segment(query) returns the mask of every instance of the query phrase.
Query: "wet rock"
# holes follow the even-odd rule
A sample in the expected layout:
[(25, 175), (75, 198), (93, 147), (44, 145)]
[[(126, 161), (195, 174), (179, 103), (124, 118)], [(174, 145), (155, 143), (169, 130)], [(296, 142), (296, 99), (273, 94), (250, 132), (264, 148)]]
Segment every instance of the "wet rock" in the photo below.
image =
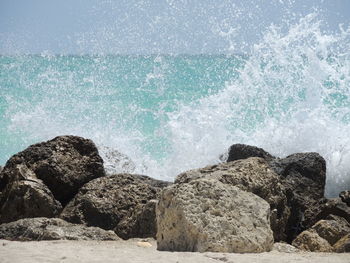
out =
[(69, 223), (61, 219), (55, 218), (45, 218), (42, 217), (38, 218), (28, 218), (5, 224), (0, 225), (0, 239), (4, 239), (22, 241), (58, 240), (119, 240), (118, 236), (112, 231), (108, 231), (95, 227), (88, 227), (81, 225), (77, 225)]
[(294, 237), (307, 228), (304, 221), (309, 221), (309, 213), (304, 213), (308, 209), (312, 209), (324, 198), (324, 193), (326, 174), (326, 163), (323, 157), (322, 157), (317, 153), (296, 153), (282, 159), (275, 159), (269, 162), (269, 163), (273, 170), (283, 178), (282, 182), (286, 190), (288, 202), (291, 211), (291, 215), (288, 222), (288, 230), (287, 235), (290, 242)]
[(276, 174), (269, 166), (265, 160), (261, 158), (254, 157), (246, 159), (234, 161), (234, 162), (223, 163), (199, 169), (188, 171), (177, 176), (175, 183), (186, 183), (199, 178), (208, 178), (215, 179), (225, 184), (233, 185), (238, 187), (242, 190), (248, 191), (253, 193), (267, 201), (270, 205), (271, 209), (271, 227), (274, 232), (275, 241), (285, 240), (286, 225), (290, 214), (289, 208), (287, 205), (287, 199), (285, 193), (285, 189), (282, 184), (281, 177)]
[(273, 234), (270, 227), (269, 217), (270, 213), (269, 204), (259, 197), (251, 193), (240, 190), (239, 188), (228, 184), (223, 184), (217, 180), (201, 178), (188, 183), (176, 184), (167, 188), (162, 191), (157, 210), (157, 224), (158, 228), (157, 237), (158, 250), (179, 251), (196, 251), (203, 252), (207, 251), (218, 252), (262, 252), (271, 250), (273, 243)]
[(49, 189), (43, 184), (41, 180), (35, 178), (32, 171), (23, 165), (17, 165), (13, 173), (24, 178), (33, 178), (31, 179), (25, 179), (14, 181), (8, 184), (4, 190), (0, 198), (0, 223), (5, 223), (17, 220), (22, 218), (43, 216), (46, 217), (53, 217), (58, 215), (62, 208), (61, 204), (54, 197)]
[(341, 253), (349, 253), (350, 251), (350, 233), (349, 233), (341, 239), (333, 246), (334, 250), (334, 252)]
[(316, 252), (332, 252), (333, 250), (332, 246), (326, 240), (319, 236), (315, 230), (311, 229), (312, 230), (307, 230), (302, 232), (301, 234), (296, 237), (292, 243), (292, 245), (302, 250)]
[(339, 196), (343, 202), (345, 202), (349, 207), (350, 205), (350, 190), (346, 190), (348, 191), (344, 191), (340, 192)]
[(259, 157), (269, 161), (275, 158), (270, 154), (261, 148), (260, 148), (253, 146), (242, 144), (235, 144), (229, 147), (228, 156), (226, 161), (229, 162), (242, 159), (246, 159), (250, 157)]
[(144, 204), (139, 204), (124, 217), (119, 223), (115, 229), (115, 231), (121, 238), (126, 239), (139, 237), (137, 238), (146, 238), (151, 237), (156, 238), (157, 229), (156, 218), (156, 210), (157, 200), (151, 200)]
[(132, 173), (135, 171), (136, 167), (135, 163), (126, 155), (114, 149), (104, 146), (100, 147), (99, 148), (101, 157), (103, 158), (104, 162), (104, 167), (107, 174), (128, 173)]
[[(145, 205), (152, 199), (156, 199), (158, 194), (161, 189), (169, 184), (169, 183), (153, 179), (146, 176), (127, 174), (118, 174), (96, 179), (83, 186), (75, 197), (64, 209), (60, 216), (63, 219), (69, 222), (83, 224), (90, 226), (96, 226), (108, 230), (118, 229), (117, 226), (127, 215), (132, 216), (133, 212), (136, 208), (140, 209), (140, 206)], [(129, 234), (126, 228), (122, 228), (121, 236), (128, 238), (138, 232), (132, 227), (130, 229), (131, 233)], [(152, 220), (145, 213), (145, 218), (151, 222)], [(143, 233), (143, 231), (146, 233), (145, 229), (138, 230)]]
[(59, 200), (64, 206), (75, 195), (80, 187), (91, 180), (100, 177), (105, 176), (105, 172), (103, 166), (103, 160), (99, 155), (95, 144), (90, 140), (75, 136), (59, 136), (49, 141), (36, 144), (30, 146), (25, 150), (11, 157), (6, 164), (0, 176), (0, 192), (11, 182), (20, 179), (16, 173), (16, 167), (19, 165), (24, 165), (33, 172), (33, 178), (41, 179), (54, 195), (55, 199)]

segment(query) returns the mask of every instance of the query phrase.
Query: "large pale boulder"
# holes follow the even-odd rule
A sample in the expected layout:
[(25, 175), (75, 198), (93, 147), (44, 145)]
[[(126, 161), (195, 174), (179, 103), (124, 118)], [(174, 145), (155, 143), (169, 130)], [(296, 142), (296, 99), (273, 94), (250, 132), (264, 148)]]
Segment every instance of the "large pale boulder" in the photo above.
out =
[(17, 165), (13, 173), (15, 173), (23, 179), (14, 181), (13, 181), (7, 185), (0, 197), (0, 223), (5, 223), (17, 220), (22, 218), (43, 216), (46, 217), (53, 217), (58, 215), (62, 209), (60, 202), (56, 200), (49, 189), (43, 184), (41, 180), (35, 178), (32, 171), (28, 169), (26, 165)]
[(81, 186), (93, 179), (100, 177), (105, 176), (105, 172), (103, 166), (103, 162), (94, 143), (90, 140), (75, 136), (60, 136), (48, 141), (32, 145), (23, 151), (13, 156), (9, 159), (0, 175), (0, 191), (6, 188), (7, 184), (17, 180), (21, 180), (20, 176), (17, 172), (17, 167), (21, 165), (32, 171), (32, 178), (39, 178), (49, 188), (55, 198), (64, 205), (73, 198)]
[[(96, 179), (91, 181), (82, 187), (79, 192), (75, 197), (64, 209), (60, 216), (63, 219), (69, 222), (83, 224), (90, 226), (96, 226), (108, 230), (115, 230), (119, 236), (118, 230), (122, 230), (120, 236), (126, 239), (131, 237), (135, 237), (135, 228), (118, 227), (118, 224), (126, 217), (132, 216), (135, 209), (147, 213), (149, 212), (141, 207), (147, 205), (150, 200), (156, 199), (159, 191), (170, 183), (168, 183), (145, 176), (129, 174), (117, 174)], [(156, 234), (148, 232), (156, 227), (149, 228), (149, 222), (155, 224), (155, 220), (143, 215), (150, 221), (146, 224), (134, 222), (140, 226), (139, 233), (148, 233), (152, 236)], [(144, 216), (138, 213), (141, 219)]]
[(191, 170), (183, 173), (177, 176), (175, 183), (186, 183), (196, 179), (202, 178), (215, 179), (225, 184), (236, 186), (243, 190), (251, 192), (264, 199), (270, 204), (271, 212), (271, 227), (274, 233), (275, 241), (285, 240), (286, 227), (290, 212), (287, 202), (287, 198), (285, 194), (285, 189), (282, 184), (282, 178), (275, 173), (264, 159), (256, 157), (252, 157), (247, 159), (241, 160), (209, 166), (199, 169)]
[(88, 227), (81, 225), (72, 224), (58, 218), (45, 218), (41, 217), (39, 218), (28, 218), (5, 224), (0, 225), (0, 239), (16, 240), (21, 241), (29, 241), (52, 240), (117, 240), (120, 238), (112, 231), (108, 231), (95, 227)]
[(269, 216), (270, 218), (270, 208), (268, 203), (259, 197), (251, 193), (241, 190), (237, 187), (228, 184), (224, 184), (217, 180), (209, 179), (199, 179), (181, 184), (175, 184), (167, 188), (162, 191), (157, 209), (157, 224), (158, 228), (157, 237), (158, 250), (181, 251), (196, 251), (203, 252), (207, 251), (218, 252), (235, 252), (239, 253), (248, 252), (262, 252), (271, 250), (273, 243), (273, 233), (270, 227)]

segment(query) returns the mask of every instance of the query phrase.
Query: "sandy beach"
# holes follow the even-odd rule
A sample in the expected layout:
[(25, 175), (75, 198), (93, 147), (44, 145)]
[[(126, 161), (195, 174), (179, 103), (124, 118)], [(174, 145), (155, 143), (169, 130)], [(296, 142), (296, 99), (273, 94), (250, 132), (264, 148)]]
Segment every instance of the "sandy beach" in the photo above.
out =
[(27, 263), (42, 262), (106, 262), (121, 262), (125, 263), (132, 262), (167, 262), (172, 263), (199, 262), (204, 263), (208, 262), (251, 263), (257, 262), (300, 263), (312, 262), (325, 263), (350, 263), (350, 253), (339, 254), (331, 253), (312, 253), (308, 252), (290, 253), (283, 253), (275, 251), (257, 254), (211, 253), (177, 252), (162, 252), (156, 250), (156, 243), (153, 239), (145, 242), (139, 239), (133, 239), (126, 241), (105, 241), (101, 242), (91, 241), (41, 241), (23, 242), (0, 240), (0, 263), (27, 262)]

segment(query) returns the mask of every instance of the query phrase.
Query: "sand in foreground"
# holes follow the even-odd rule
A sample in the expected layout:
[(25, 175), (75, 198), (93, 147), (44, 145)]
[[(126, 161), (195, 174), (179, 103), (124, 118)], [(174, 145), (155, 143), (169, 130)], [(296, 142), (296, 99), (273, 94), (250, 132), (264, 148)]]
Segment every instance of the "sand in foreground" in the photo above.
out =
[(243, 262), (251, 263), (256, 262), (273, 262), (280, 263), (295, 262), (302, 263), (306, 262), (329, 263), (350, 263), (350, 253), (344, 254), (318, 253), (282, 253), (274, 251), (266, 253), (256, 254), (238, 254), (216, 253), (171, 252), (161, 252), (156, 250), (156, 244), (154, 240), (150, 241), (151, 247), (144, 247), (150, 243), (141, 242), (137, 239), (126, 241), (106, 241), (102, 242), (92, 241), (46, 241), (18, 242), (14, 241), (0, 240), (0, 263), (27, 262), (27, 263), (42, 262), (121, 262), (125, 263), (132, 262), (175, 262), (173, 263), (198, 262), (202, 263), (211, 262), (232, 262), (236, 263)]

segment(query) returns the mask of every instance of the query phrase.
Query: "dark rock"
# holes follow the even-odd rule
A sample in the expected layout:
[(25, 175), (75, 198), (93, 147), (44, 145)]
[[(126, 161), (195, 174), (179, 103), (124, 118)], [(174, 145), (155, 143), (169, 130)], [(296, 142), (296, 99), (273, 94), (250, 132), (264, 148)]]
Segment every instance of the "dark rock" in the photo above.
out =
[(275, 158), (267, 152), (261, 148), (260, 148), (253, 146), (242, 144), (234, 144), (229, 148), (227, 162), (229, 162), (241, 159), (246, 159), (250, 157), (259, 157), (264, 159), (268, 161), (269, 161)]
[[(153, 179), (146, 176), (127, 174), (118, 174), (96, 179), (83, 186), (75, 197), (65, 208), (61, 214), (60, 217), (70, 222), (84, 224), (90, 226), (96, 226), (108, 230), (114, 229), (118, 230), (117, 226), (126, 216), (130, 215), (137, 206), (147, 204), (152, 199), (156, 199), (158, 194), (162, 187), (169, 185), (169, 183)], [(125, 238), (129, 238), (129, 234), (124, 227), (121, 235)], [(130, 236), (134, 236), (135, 230), (131, 228)]]
[(36, 144), (30, 146), (25, 150), (11, 157), (6, 164), (0, 176), (0, 191), (6, 188), (7, 184), (16, 180), (21, 180), (16, 173), (16, 167), (19, 165), (24, 165), (33, 172), (35, 178), (41, 179), (54, 195), (54, 197), (64, 205), (73, 198), (81, 186), (93, 179), (100, 177), (105, 176), (105, 172), (103, 166), (103, 160), (99, 155), (95, 144), (90, 140), (75, 136), (61, 136), (49, 141)]
[(45, 218), (42, 217), (38, 218), (28, 218), (5, 224), (0, 225), (0, 239), (23, 241), (57, 240), (100, 240), (98, 241), (107, 240), (119, 240), (118, 236), (112, 231), (108, 231), (95, 227), (89, 227), (69, 223), (61, 219), (55, 218)]
[(349, 207), (350, 205), (350, 190), (346, 190), (348, 191), (344, 191), (340, 192), (339, 196), (343, 202), (345, 202)]
[(126, 239), (139, 237), (137, 238), (146, 238), (151, 237), (156, 238), (157, 229), (156, 214), (156, 210), (157, 200), (151, 200), (145, 204), (139, 204), (124, 217), (119, 223), (115, 229), (115, 231), (121, 238)]
[(291, 241), (301, 232), (307, 228), (305, 225), (304, 221), (309, 221), (309, 214), (304, 212), (321, 202), (324, 196), (325, 181), (326, 177), (326, 163), (323, 157), (322, 157), (317, 153), (297, 153), (282, 159), (274, 159), (269, 163), (273, 170), (283, 178), (283, 184), (286, 189), (288, 204), (291, 210), (291, 215), (288, 222), (288, 229), (287, 236), (290, 238), (286, 241)]
[(175, 183), (181, 184), (190, 182), (197, 179), (202, 178), (215, 179), (225, 184), (228, 184), (236, 186), (245, 191), (248, 191), (253, 193), (267, 201), (270, 205), (271, 211), (271, 227), (274, 232), (275, 241), (285, 240), (286, 225), (290, 214), (289, 208), (287, 205), (287, 199), (285, 193), (285, 189), (282, 184), (282, 178), (279, 176), (272, 170), (264, 159), (256, 157), (252, 157), (247, 159), (234, 161), (234, 162), (223, 163), (198, 169), (188, 171), (177, 176)]
[(341, 239), (333, 246), (334, 250), (334, 252), (341, 253), (349, 253), (350, 251), (350, 233), (349, 233)]
[(4, 223), (14, 221), (22, 218), (43, 216), (48, 217), (53, 217), (58, 215), (62, 208), (61, 204), (54, 198), (50, 190), (43, 184), (41, 180), (35, 178), (30, 170), (24, 165), (17, 165), (13, 173), (26, 178), (33, 178), (31, 179), (25, 179), (11, 182), (7, 185), (2, 194), (0, 200), (0, 223)]
[(350, 222), (350, 207), (345, 204), (347, 203), (342, 202), (340, 198), (335, 198), (327, 200), (326, 199), (322, 202), (319, 203), (315, 206), (305, 211), (305, 215), (307, 220), (304, 221), (305, 225), (305, 227), (309, 227), (309, 226), (314, 224), (320, 220), (324, 219), (328, 219), (331, 217), (336, 216), (344, 218), (349, 224)]

